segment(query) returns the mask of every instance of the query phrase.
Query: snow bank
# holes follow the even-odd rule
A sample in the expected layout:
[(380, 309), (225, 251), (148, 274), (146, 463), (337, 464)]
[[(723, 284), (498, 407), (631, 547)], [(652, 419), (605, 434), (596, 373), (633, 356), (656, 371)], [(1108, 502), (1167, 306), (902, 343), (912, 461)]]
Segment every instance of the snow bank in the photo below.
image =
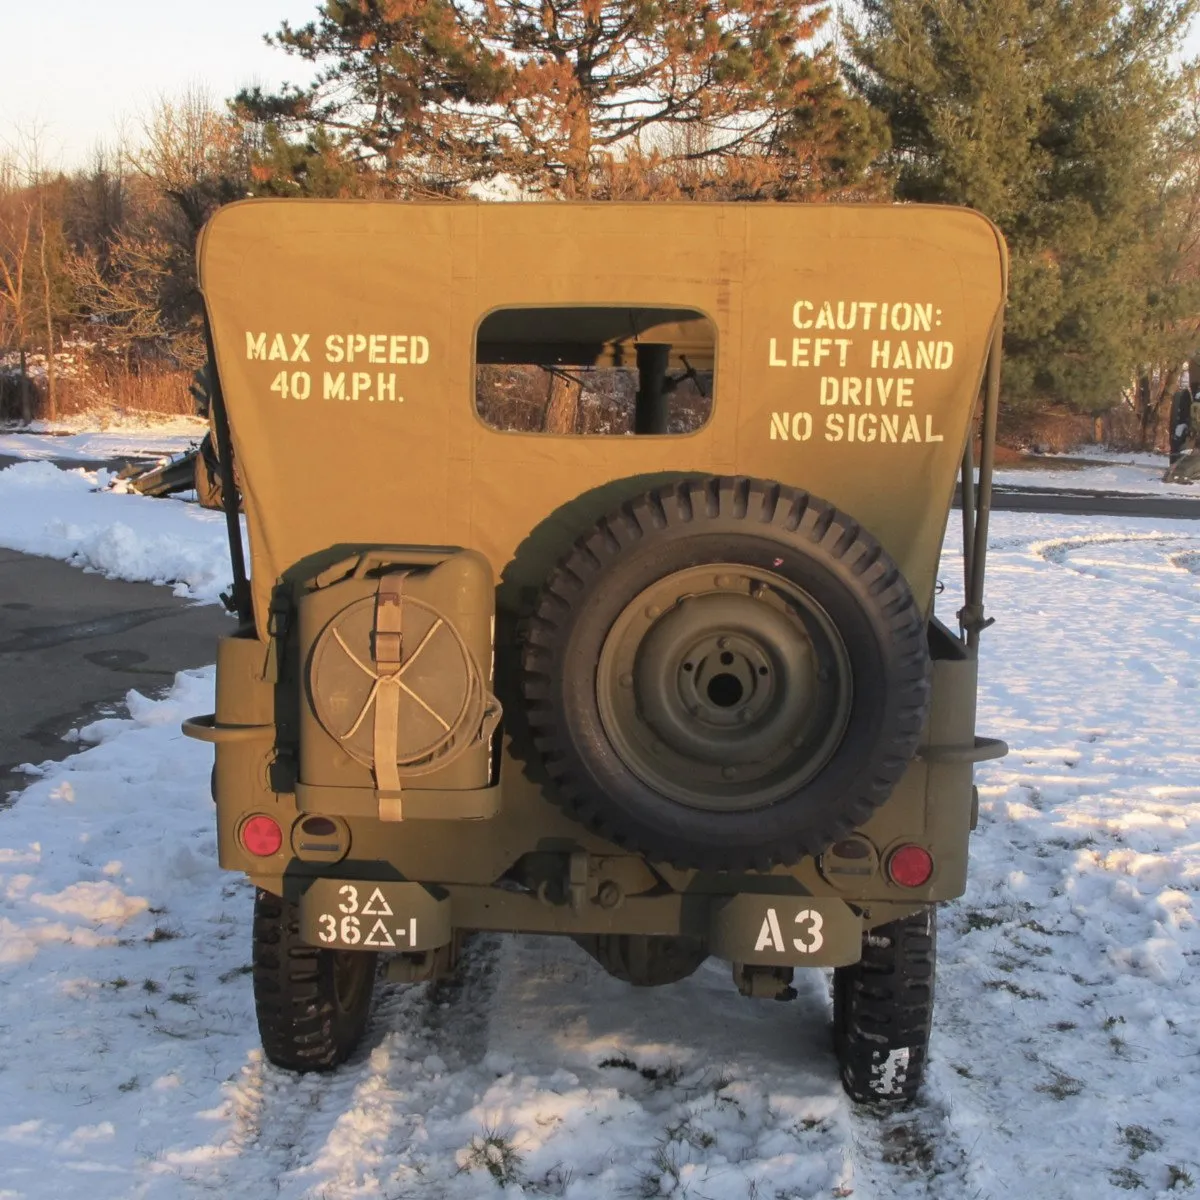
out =
[(121, 579), (169, 584), (177, 595), (214, 602), (229, 585), (231, 577), (223, 514), (191, 504), (130, 494), (120, 495), (104, 490), (109, 474), (78, 469), (65, 471), (45, 462), (31, 462), (0, 469), (0, 546), (59, 559)]
[(183, 716), (212, 709), (212, 671), (181, 673), (169, 698), (158, 703), (130, 693), (135, 718), (83, 728), (79, 738), (101, 743), (59, 764), (48, 764), (11, 810), (0, 812), (0, 1196), (91, 1197), (132, 1195), (158, 1147), (177, 1138), (180, 1091), (213, 1086), (207, 1076), (221, 1067), (223, 1042), (232, 1042), (227, 1063), (239, 1061), (253, 1018), (241, 974), (248, 953), (243, 929), (225, 909), (228, 896), (247, 897), (246, 888), (218, 874), (207, 782), (211, 751), (182, 737), (178, 725)]

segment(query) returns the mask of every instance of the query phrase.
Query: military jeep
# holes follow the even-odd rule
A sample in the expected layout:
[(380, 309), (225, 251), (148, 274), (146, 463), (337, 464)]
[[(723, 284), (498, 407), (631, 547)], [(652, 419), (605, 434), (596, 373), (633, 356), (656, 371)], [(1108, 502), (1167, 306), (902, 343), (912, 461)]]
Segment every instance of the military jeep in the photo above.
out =
[[(211, 743), (220, 862), (255, 883), (253, 979), (262, 1043), (271, 1062), (303, 1072), (337, 1066), (362, 1039), (377, 975), (414, 983), (446, 974), (477, 930), (565, 935), (633, 987), (680, 982), (710, 957), (730, 962), (735, 986), (748, 997), (790, 999), (795, 967), (833, 968), (833, 1041), (844, 1087), (858, 1102), (906, 1103), (920, 1086), (931, 1028), (937, 903), (961, 895), (977, 808), (972, 765), (1006, 750), (975, 732), (977, 667), (1007, 261), (998, 230), (974, 212), (938, 207), (638, 204), (440, 204), (261, 200), (220, 209), (200, 237), (218, 450), (241, 479), (250, 555), (247, 575), (234, 489), (225, 490), (239, 629), (218, 644), (215, 714), (186, 721), (185, 733)], [(938, 563), (956, 488), (960, 483), (965, 577), (954, 629), (935, 614)]]

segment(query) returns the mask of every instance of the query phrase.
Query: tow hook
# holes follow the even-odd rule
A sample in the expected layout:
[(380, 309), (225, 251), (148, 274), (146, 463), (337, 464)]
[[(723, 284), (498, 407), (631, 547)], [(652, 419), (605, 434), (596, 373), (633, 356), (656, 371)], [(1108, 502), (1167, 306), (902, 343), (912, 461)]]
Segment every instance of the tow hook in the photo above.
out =
[(734, 982), (740, 994), (748, 997), (789, 1001), (796, 998), (797, 992), (791, 985), (795, 969), (789, 966), (769, 966), (734, 963), (732, 969)]

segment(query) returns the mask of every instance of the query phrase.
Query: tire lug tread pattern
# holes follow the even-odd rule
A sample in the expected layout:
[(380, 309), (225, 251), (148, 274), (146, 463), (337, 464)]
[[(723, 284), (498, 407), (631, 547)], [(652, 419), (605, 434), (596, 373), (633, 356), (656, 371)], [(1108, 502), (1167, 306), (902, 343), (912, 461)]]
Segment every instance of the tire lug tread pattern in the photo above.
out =
[(858, 963), (834, 970), (834, 1048), (844, 1089), (855, 1102), (888, 1107), (904, 1107), (915, 1100), (922, 1082), (927, 1061), (934, 1000), (936, 957), (936, 909), (931, 906), (912, 915), (877, 928), (864, 935), (862, 957)]
[(256, 888), (252, 938), (252, 980), (260, 1036), (266, 1058), (278, 1067), (301, 1072), (330, 1070), (346, 1060), (361, 1041), (369, 1017), (377, 958), (375, 953), (358, 952), (366, 978), (352, 1010), (338, 1011), (335, 976), (339, 961), (332, 950), (310, 946), (300, 939), (299, 905)]

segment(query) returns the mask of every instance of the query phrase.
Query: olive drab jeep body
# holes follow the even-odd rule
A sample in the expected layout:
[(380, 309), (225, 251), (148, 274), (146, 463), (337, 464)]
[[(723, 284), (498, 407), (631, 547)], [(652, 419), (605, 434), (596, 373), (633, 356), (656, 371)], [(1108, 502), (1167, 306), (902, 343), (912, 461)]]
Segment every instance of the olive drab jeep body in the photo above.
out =
[[(935, 904), (962, 894), (976, 806), (972, 764), (1005, 751), (975, 731), (977, 659), (1007, 260), (997, 229), (969, 210), (930, 207), (640, 204), (436, 204), (251, 200), (220, 209), (200, 238), (218, 448), (241, 482), (251, 566), (246, 574), (235, 496), (228, 507), (239, 629), (218, 646), (216, 713), (186, 722), (186, 733), (215, 744), (214, 794), (221, 863), (257, 884), (254, 981), (262, 1040), (272, 1061), (302, 1070), (336, 1065), (361, 1036), (380, 955), (391, 978), (418, 981), (447, 972), (473, 930), (538, 932), (571, 936), (611, 972), (639, 986), (681, 980), (709, 956), (728, 961), (745, 995), (786, 998), (795, 967), (833, 967), (835, 1043), (845, 1087), (859, 1100), (910, 1100), (921, 1078), (932, 1000)], [(965, 579), (958, 613), (934, 614), (938, 564), (954, 493), (961, 480)]]

